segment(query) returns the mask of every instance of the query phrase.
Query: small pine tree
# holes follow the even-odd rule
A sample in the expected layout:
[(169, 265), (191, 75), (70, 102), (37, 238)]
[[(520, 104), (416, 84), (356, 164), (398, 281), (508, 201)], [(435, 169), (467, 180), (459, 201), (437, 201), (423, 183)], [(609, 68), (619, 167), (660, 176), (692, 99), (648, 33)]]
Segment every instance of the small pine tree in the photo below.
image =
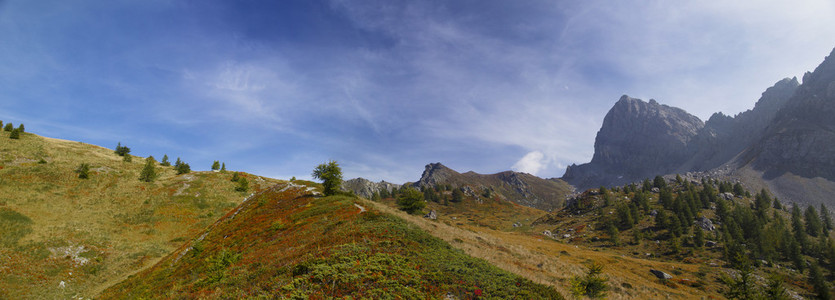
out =
[(787, 300), (791, 299), (788, 295), (783, 285), (784, 279), (778, 275), (773, 273), (769, 277), (764, 292), (766, 299), (775, 300)]
[(828, 231), (833, 230), (833, 222), (830, 216), (830, 213), (828, 208), (822, 203), (820, 205), (820, 209), (821, 213), (820, 214), (822, 222), (821, 221), (824, 232), (824, 235), (828, 235)]
[(608, 279), (601, 276), (604, 265), (593, 263), (588, 266), (589, 270), (585, 276), (577, 276), (571, 279), (571, 289), (573, 294), (578, 297), (581, 296), (586, 296), (593, 299), (596, 298), (604, 298), (606, 292), (609, 288), (607, 284)]
[(88, 179), (89, 177), (89, 173), (90, 165), (86, 163), (82, 163), (76, 170), (75, 172), (78, 173), (78, 178), (81, 179)]
[(160, 163), (161, 166), (170, 166), (169, 158), (168, 157), (165, 153)]
[(828, 286), (827, 281), (817, 263), (812, 263), (810, 270), (810, 281), (812, 284), (817, 295), (817, 299), (827, 300), (832, 299), (832, 295)]
[(18, 129), (13, 129), (10, 134), (9, 138), (12, 139), (19, 139), (20, 137), (20, 133)]
[(183, 163), (181, 159), (178, 157), (175, 162), (174, 166), (175, 170), (180, 167)]
[(400, 209), (410, 214), (419, 214), (424, 207), (426, 206), (426, 202), (423, 200), (423, 196), (421, 192), (413, 188), (410, 187), (405, 189), (397, 199), (397, 204)]
[(459, 203), (459, 202), (463, 201), (463, 192), (459, 189), (454, 189), (452, 193), (452, 197), (451, 201), (455, 203)]
[(230, 181), (235, 182), (236, 182), (240, 179), (239, 172), (234, 172), (232, 177), (231, 177)]
[(695, 227), (694, 238), (694, 245), (699, 248), (700, 248), (704, 245), (705, 241), (705, 237), (704, 232), (701, 227), (697, 226)]
[(238, 182), (238, 184), (235, 188), (235, 191), (241, 192), (245, 192), (249, 189), (248, 182), (246, 178), (241, 177), (237, 182)]
[(380, 195), (380, 193), (375, 191), (372, 195), (371, 198), (372, 201), (379, 201), (381, 200)]
[(3, 122), (4, 121), (0, 120), (0, 128), (4, 127), (3, 126)]
[(323, 193), (328, 196), (337, 194), (342, 184), (342, 171), (337, 161), (332, 160), (328, 162), (319, 165), (312, 171), (312, 177), (323, 181)]
[(24, 123), (23, 125), (22, 123), (17, 127), (19, 128), (17, 128), (20, 133), (24, 133), (25, 131)]
[(607, 234), (609, 235), (609, 239), (611, 243), (615, 246), (619, 246), (620, 245), (619, 238), (620, 233), (617, 227), (618, 226), (615, 226), (613, 222), (608, 222), (607, 229)]
[(216, 160), (217, 161), (214, 161), (211, 167), (212, 172), (213, 171), (221, 169), (220, 168), (220, 162)]
[(805, 211), (805, 226), (806, 232), (809, 236), (816, 237), (822, 232), (822, 225), (821, 219), (818, 214), (814, 206), (810, 205)]
[(132, 157), (131, 155), (126, 153), (125, 155), (124, 153), (123, 160), (125, 162), (132, 162)]
[(145, 182), (151, 182), (155, 180), (156, 176), (154, 164), (155, 164), (155, 159), (151, 155), (147, 160), (146, 158), (146, 163), (144, 167), (140, 174), (139, 180)]
[[(225, 162), (223, 162), (221, 167), (220, 172), (225, 173), (227, 170), (225, 164)], [(292, 179), (291, 180), (291, 181), (295, 179), (294, 178)]]
[(189, 164), (181, 162), (179, 166), (176, 169), (178, 175), (182, 174), (186, 174), (190, 172), (191, 170)]
[(14, 128), (13, 124), (10, 122), (11, 123), (7, 123), (4, 128), (4, 131), (11, 132)]

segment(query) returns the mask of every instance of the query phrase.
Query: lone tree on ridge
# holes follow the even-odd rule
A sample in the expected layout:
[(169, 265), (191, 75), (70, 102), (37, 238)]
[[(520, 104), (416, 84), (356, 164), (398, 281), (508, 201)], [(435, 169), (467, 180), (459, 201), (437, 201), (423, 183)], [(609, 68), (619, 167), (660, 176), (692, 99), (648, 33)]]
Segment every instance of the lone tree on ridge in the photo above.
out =
[(332, 160), (327, 163), (318, 165), (312, 172), (312, 177), (323, 181), (324, 193), (327, 196), (334, 195), (338, 192), (340, 187), (342, 183), (342, 173), (341, 169), (336, 161)]

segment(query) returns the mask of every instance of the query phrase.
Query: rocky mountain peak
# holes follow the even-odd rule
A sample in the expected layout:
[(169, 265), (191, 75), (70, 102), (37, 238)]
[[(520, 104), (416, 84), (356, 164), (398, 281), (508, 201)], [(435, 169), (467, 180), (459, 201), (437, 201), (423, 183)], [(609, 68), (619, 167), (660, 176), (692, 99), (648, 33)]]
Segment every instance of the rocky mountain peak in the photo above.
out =
[(451, 178), (461, 174), (445, 166), (439, 162), (436, 163), (431, 163), (426, 165), (425, 169), (420, 178), (415, 184), (417, 186), (428, 186), (433, 187), (437, 184), (441, 183), (445, 183)]

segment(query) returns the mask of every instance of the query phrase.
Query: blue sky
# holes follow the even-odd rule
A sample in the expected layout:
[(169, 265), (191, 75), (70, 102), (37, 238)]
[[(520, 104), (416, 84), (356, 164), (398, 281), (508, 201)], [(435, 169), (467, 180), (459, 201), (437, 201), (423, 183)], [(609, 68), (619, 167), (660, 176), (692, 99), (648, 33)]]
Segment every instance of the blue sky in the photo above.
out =
[(120, 141), (136, 155), (180, 157), (198, 171), (208, 169), (214, 159), (225, 162), (229, 168), (277, 178), (309, 178), (314, 165), (333, 159), (341, 162), (346, 178), (360, 177), (397, 182), (417, 180), (426, 163), (441, 162), (457, 170), (491, 173), (512, 169), (547, 177), (561, 177), (567, 164), (588, 162), (592, 156), (594, 137), (606, 112), (622, 94), (683, 108), (704, 120), (717, 110), (732, 115), (751, 108), (762, 92), (776, 81), (814, 69), (835, 46), (835, 1), (578, 1), (210, 1), (0, 1), (0, 121), (25, 124), (28, 131), (51, 137), (81, 141), (112, 148)]

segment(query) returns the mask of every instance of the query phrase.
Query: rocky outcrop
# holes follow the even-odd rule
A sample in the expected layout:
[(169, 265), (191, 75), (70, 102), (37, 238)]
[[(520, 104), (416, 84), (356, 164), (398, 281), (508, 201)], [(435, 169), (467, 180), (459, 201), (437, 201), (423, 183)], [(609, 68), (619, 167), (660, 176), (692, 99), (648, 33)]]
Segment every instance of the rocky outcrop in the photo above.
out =
[(835, 182), (835, 49), (814, 71), (805, 75), (803, 82), (776, 117), (773, 123), (760, 140), (758, 144), (746, 157), (754, 162), (755, 169), (764, 171), (767, 178), (773, 178), (788, 173), (808, 178), (821, 177)]
[(357, 195), (368, 199), (372, 198), (374, 193), (378, 193), (383, 190), (391, 191), (394, 189), (399, 189), (401, 185), (397, 184), (390, 183), (385, 181), (375, 182), (362, 178), (355, 178), (343, 182), (341, 189), (344, 191), (348, 191), (352, 192)]
[(830, 195), (835, 186), (835, 95), (835, 49), (815, 70), (804, 75), (801, 83), (795, 78), (784, 78), (765, 91), (752, 109), (733, 116), (716, 113), (705, 123), (679, 109), (623, 96), (607, 114), (595, 141), (595, 153), (590, 163), (569, 166), (563, 179), (581, 189), (625, 184), (660, 175), (691, 172), (708, 174), (721, 173), (724, 180), (739, 180), (750, 189), (768, 188), (783, 200), (816, 205), (822, 203), (834, 207)]
[(435, 187), (439, 185), (445, 185), (462, 190), (466, 196), (480, 202), (491, 199), (508, 200), (524, 206), (537, 208), (548, 211), (562, 209), (566, 196), (573, 192), (573, 188), (561, 179), (544, 179), (525, 173), (507, 171), (494, 174), (479, 174), (471, 171), (464, 173), (460, 173), (447, 167), (440, 163), (431, 163), (426, 165), (420, 179), (412, 184), (415, 188)]
[(563, 179), (575, 186), (584, 189), (605, 185), (618, 185), (645, 178), (650, 178), (656, 175), (669, 173), (677, 169), (691, 157), (694, 150), (687, 145), (705, 125), (700, 119), (680, 109), (660, 104), (654, 100), (647, 102), (624, 95), (617, 102), (607, 114), (595, 140), (595, 152), (591, 162), (580, 166), (573, 165), (568, 168)]

